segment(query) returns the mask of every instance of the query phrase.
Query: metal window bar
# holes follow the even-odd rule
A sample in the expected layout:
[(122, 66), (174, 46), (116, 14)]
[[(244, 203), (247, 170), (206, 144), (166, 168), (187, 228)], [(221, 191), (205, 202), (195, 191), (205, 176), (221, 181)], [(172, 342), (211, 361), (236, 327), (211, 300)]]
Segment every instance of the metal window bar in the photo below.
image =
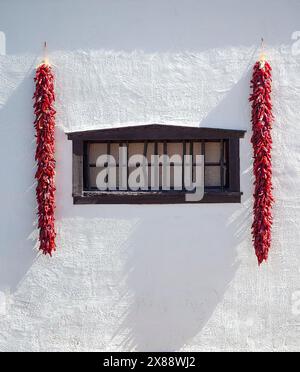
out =
[[(167, 149), (168, 145), (167, 147), (167, 143), (165, 140), (163, 143), (163, 155), (168, 155)], [(162, 169), (162, 173), (161, 171), (162, 178), (163, 178), (163, 174), (165, 170), (163, 165)], [(164, 186), (163, 179), (161, 180), (162, 187)], [(170, 176), (171, 178), (171, 175)]]
[[(120, 188), (120, 178), (119, 176), (120, 166), (119, 151), (118, 154), (118, 161), (116, 163), (117, 180), (116, 190), (119, 190)], [(122, 143), (118, 143), (118, 152), (119, 150), (119, 149), (122, 145)]]
[(223, 192), (224, 188), (224, 169), (225, 171), (224, 164), (224, 140), (221, 140), (220, 147), (220, 177), (221, 189)]
[[(144, 171), (144, 179), (146, 179), (146, 175), (148, 174), (148, 178), (147, 182), (149, 179), (149, 164), (147, 164), (147, 157), (148, 145), (148, 141), (144, 141), (143, 145), (144, 143), (143, 155), (146, 160), (147, 168), (147, 172), (148, 170), (147, 174), (146, 171), (145, 164), (143, 164), (144, 168), (143, 167)], [(149, 187), (149, 181), (148, 183), (148, 189)]]
[(226, 168), (225, 181), (226, 188), (228, 188), (229, 184), (229, 153), (229, 142), (230, 141), (226, 140), (225, 144), (224, 153), (225, 151), (224, 155), (226, 164)]
[(190, 141), (189, 144), (190, 148), (191, 164), (192, 169), (191, 170), (191, 174), (192, 181), (193, 183), (194, 179), (193, 164), (194, 163), (193, 160), (193, 156), (194, 158), (193, 153), (194, 153), (193, 148), (193, 141)]
[(205, 189), (205, 142), (203, 139), (201, 142), (201, 155), (203, 155), (204, 157), (204, 187)]
[[(110, 155), (110, 151), (111, 147), (110, 142), (108, 142), (106, 148), (107, 146), (107, 153), (108, 157)], [(109, 162), (108, 158), (107, 161), (104, 165), (106, 167), (107, 167), (110, 165), (108, 164)], [(108, 182), (108, 174), (105, 178), (105, 182)]]
[(84, 187), (85, 190), (89, 190), (90, 188), (90, 180), (89, 161), (89, 143), (85, 142), (84, 145), (83, 169), (83, 173)]
[(184, 183), (185, 176), (184, 167), (186, 151), (186, 141), (183, 141), (182, 144), (182, 161), (183, 159), (182, 164), (182, 190), (186, 189), (185, 188), (185, 181)]
[[(158, 155), (158, 143), (156, 140), (154, 143), (154, 155)], [(158, 180), (155, 179), (155, 185), (157, 180), (158, 183), (158, 190), (161, 190), (159, 183), (159, 173), (160, 173), (158, 169)], [(155, 171), (155, 178), (157, 177), (157, 173)], [(150, 173), (151, 171), (151, 165), (150, 167)]]
[(129, 178), (129, 167), (128, 163), (129, 164), (128, 160), (129, 152), (129, 143), (127, 140), (126, 144), (127, 152), (127, 192), (129, 188), (129, 182), (128, 184)]

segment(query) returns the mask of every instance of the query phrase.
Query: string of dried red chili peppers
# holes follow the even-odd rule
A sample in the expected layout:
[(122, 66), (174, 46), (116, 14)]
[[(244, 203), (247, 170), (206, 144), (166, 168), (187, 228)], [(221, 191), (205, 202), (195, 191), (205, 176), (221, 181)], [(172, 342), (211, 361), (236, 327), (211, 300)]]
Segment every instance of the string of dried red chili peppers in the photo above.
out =
[(55, 160), (54, 156), (55, 148), (55, 138), (54, 134), (55, 128), (55, 116), (54, 103), (55, 99), (54, 88), (54, 77), (51, 68), (48, 64), (43, 63), (36, 69), (35, 81), (36, 89), (33, 97), (34, 101), (34, 109), (35, 119), (34, 124), (36, 131), (36, 153), (35, 158), (37, 162), (37, 169), (35, 177), (37, 181), (36, 196), (38, 207), (39, 249), (45, 254), (51, 255), (56, 248), (55, 239), (56, 235), (55, 228), (55, 219), (54, 215), (55, 207)]
[(271, 74), (272, 70), (270, 64), (266, 61), (262, 60), (255, 63), (251, 84), (252, 92), (249, 100), (252, 102), (252, 126), (253, 132), (251, 140), (253, 147), (253, 155), (254, 159), (253, 170), (255, 178), (254, 185), (254, 198), (252, 232), (254, 247), (258, 260), (258, 264), (262, 264), (263, 260), (267, 260), (271, 242), (272, 214), (272, 205), (274, 201), (272, 194), (272, 167), (271, 156), (272, 142), (271, 131), (273, 119), (271, 97), (271, 87), (272, 79)]

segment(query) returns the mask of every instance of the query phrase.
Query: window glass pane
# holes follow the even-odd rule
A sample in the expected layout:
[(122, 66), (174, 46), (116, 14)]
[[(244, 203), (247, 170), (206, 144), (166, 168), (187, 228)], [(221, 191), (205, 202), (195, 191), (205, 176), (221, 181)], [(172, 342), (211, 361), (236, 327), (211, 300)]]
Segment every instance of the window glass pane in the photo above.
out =
[(175, 185), (177, 191), (183, 191), (183, 186), (185, 185), (182, 185), (183, 180), (182, 179), (182, 167), (178, 167), (171, 167), (170, 172), (171, 185), (171, 189), (174, 189)]
[[(89, 176), (90, 188), (97, 188), (96, 180), (98, 175), (100, 172), (105, 170), (107, 168), (103, 167), (90, 167), (89, 172)], [(116, 182), (118, 188), (119, 178), (119, 174), (118, 167), (115, 168), (116, 172)], [(108, 182), (108, 179), (107, 180)]]
[(186, 149), (185, 154), (187, 155), (191, 155), (191, 149), (190, 151), (191, 147), (191, 143), (187, 142), (186, 141), (185, 147), (186, 145)]
[(138, 155), (143, 154), (144, 148), (144, 144), (142, 143), (129, 143), (128, 150), (128, 157), (132, 156), (133, 155), (140, 154)]
[(202, 154), (201, 149), (201, 142), (194, 142), (193, 145), (193, 161), (197, 160), (196, 159), (196, 155), (200, 155)]
[(164, 153), (164, 148), (163, 143), (159, 142), (161, 143), (156, 144), (158, 145), (158, 155), (163, 155)]
[(91, 189), (92, 188), (97, 188), (96, 181), (97, 176), (101, 170), (106, 169), (103, 167), (92, 167), (88, 170), (90, 170), (89, 175), (90, 175), (89, 180)]
[(205, 166), (205, 186), (212, 187), (220, 187), (221, 185), (221, 179), (220, 170), (220, 166)]
[[(152, 170), (153, 174), (151, 172), (151, 166), (149, 166), (148, 169), (148, 189), (151, 190), (151, 181), (153, 178), (153, 184), (155, 181), (155, 173), (154, 169)], [(162, 185), (162, 167), (160, 166), (158, 170), (158, 179), (157, 179), (159, 187), (163, 186)]]
[(96, 163), (98, 156), (102, 155), (107, 153), (107, 144), (105, 143), (93, 143), (89, 144), (89, 155), (88, 153), (89, 159), (89, 163), (92, 164), (96, 164)]
[[(135, 178), (134, 177), (135, 182), (136, 182), (140, 185), (142, 180), (141, 180), (139, 175), (141, 174), (140, 171), (142, 171), (141, 169), (139, 172), (138, 170), (135, 174), (136, 177), (137, 175), (137, 179)], [(138, 169), (138, 167), (129, 167), (128, 170), (128, 176), (129, 178), (130, 174), (133, 174), (131, 173)], [(131, 186), (133, 185), (128, 185)]]
[(220, 142), (206, 142), (205, 145), (205, 162), (220, 162), (221, 148)]
[[(181, 143), (171, 143), (171, 142), (167, 144), (168, 154), (171, 158), (171, 156), (177, 154), (181, 156), (183, 155), (183, 144)], [(187, 155), (188, 153), (188, 148), (186, 151)]]
[(114, 158), (116, 162), (116, 165), (119, 161), (119, 148), (120, 144), (118, 143), (111, 143), (110, 146), (110, 156), (111, 154)]
[[(151, 159), (151, 155), (154, 154), (154, 143), (152, 142), (148, 142), (147, 145), (147, 160), (150, 164)], [(144, 153), (144, 148), (143, 151), (142, 153)]]

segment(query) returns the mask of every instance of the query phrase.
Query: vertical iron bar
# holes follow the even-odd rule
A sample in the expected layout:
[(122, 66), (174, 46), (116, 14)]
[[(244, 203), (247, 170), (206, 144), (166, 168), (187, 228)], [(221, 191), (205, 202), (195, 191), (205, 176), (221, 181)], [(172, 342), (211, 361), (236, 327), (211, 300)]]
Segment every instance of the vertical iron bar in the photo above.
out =
[(192, 182), (194, 181), (194, 177), (193, 179), (194, 174), (193, 170), (194, 166), (193, 167), (194, 162), (193, 149), (193, 143), (194, 145), (193, 141), (190, 141), (190, 148), (191, 164), (192, 168), (191, 172)]
[(128, 141), (126, 142), (127, 154), (127, 191), (129, 191), (129, 181), (128, 183), (129, 179), (129, 166), (128, 164), (129, 164), (128, 160), (129, 162), (128, 156), (129, 158), (129, 143)]
[(185, 178), (185, 174), (184, 169), (185, 163), (186, 147), (186, 141), (183, 141), (182, 144), (182, 191), (185, 190), (185, 181), (184, 183)]
[[(118, 159), (116, 173), (117, 171), (117, 178), (118, 176), (117, 181), (118, 179), (117, 186), (117, 190), (120, 190), (120, 169), (121, 167), (119, 153), (120, 155), (120, 148), (123, 147), (123, 143), (121, 142), (122, 143), (118, 143)], [(122, 175), (122, 170), (121, 173)]]
[(84, 144), (83, 164), (83, 176), (84, 182), (83, 182), (85, 191), (90, 189), (90, 173), (89, 154), (89, 145), (86, 141)]
[[(107, 154), (109, 157), (110, 153), (110, 151), (111, 145), (110, 147), (110, 142), (107, 142)], [(109, 166), (110, 166), (109, 162), (109, 158), (107, 158), (106, 166), (108, 169), (108, 173), (109, 173)], [(108, 182), (109, 178), (109, 176), (108, 174), (107, 178), (106, 182)]]
[[(147, 154), (148, 146), (148, 141), (144, 141), (144, 146), (143, 155), (145, 159), (146, 163), (144, 165), (143, 163), (144, 175), (144, 179), (147, 179), (147, 191), (149, 188), (149, 170), (150, 168), (148, 166)], [(146, 166), (147, 164), (147, 168)]]
[(204, 186), (205, 188), (205, 142), (203, 139), (201, 142), (201, 155), (203, 155), (204, 157)]
[(224, 140), (221, 140), (220, 151), (221, 151), (220, 158), (220, 173), (221, 189), (223, 192), (224, 188)]
[[(158, 155), (158, 142), (154, 142), (154, 155)], [(160, 168), (158, 164), (157, 163), (158, 167), (157, 171), (158, 173), (158, 188), (160, 191), (159, 179), (160, 179), (159, 175), (160, 177)], [(155, 173), (155, 178), (157, 175), (157, 173)]]
[(148, 145), (148, 141), (144, 141), (144, 150), (143, 154), (146, 159), (147, 157), (147, 151)]
[[(164, 141), (163, 144), (163, 155), (167, 156), (167, 141)], [(162, 167), (162, 187), (164, 186), (163, 182), (164, 178), (163, 180), (163, 175), (166, 175), (166, 170), (165, 168), (166, 164), (164, 163)], [(169, 168), (170, 176), (169, 174), (170, 178), (170, 182), (171, 180), (171, 171)], [(164, 160), (165, 162), (165, 159)]]

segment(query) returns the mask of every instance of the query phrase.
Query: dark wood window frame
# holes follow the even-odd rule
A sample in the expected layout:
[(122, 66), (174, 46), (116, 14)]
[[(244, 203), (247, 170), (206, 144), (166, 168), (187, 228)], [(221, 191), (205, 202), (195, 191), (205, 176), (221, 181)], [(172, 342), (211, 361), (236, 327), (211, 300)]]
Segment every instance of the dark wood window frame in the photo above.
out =
[(205, 188), (204, 198), (197, 203), (240, 203), (242, 193), (240, 189), (240, 160), (239, 156), (240, 148), (240, 138), (244, 138), (245, 130), (239, 130), (189, 127), (169, 125), (152, 124), (150, 125), (143, 125), (67, 133), (68, 139), (72, 140), (73, 148), (73, 204), (162, 204), (185, 203), (185, 194), (181, 191), (138, 191), (134, 192), (87, 190), (85, 184), (87, 177), (88, 164), (86, 164), (87, 158), (87, 143), (96, 142), (107, 143), (116, 142), (120, 143), (137, 142), (179, 142), (220, 141), (227, 144), (228, 167), (227, 182), (226, 188), (222, 187), (221, 189)]

